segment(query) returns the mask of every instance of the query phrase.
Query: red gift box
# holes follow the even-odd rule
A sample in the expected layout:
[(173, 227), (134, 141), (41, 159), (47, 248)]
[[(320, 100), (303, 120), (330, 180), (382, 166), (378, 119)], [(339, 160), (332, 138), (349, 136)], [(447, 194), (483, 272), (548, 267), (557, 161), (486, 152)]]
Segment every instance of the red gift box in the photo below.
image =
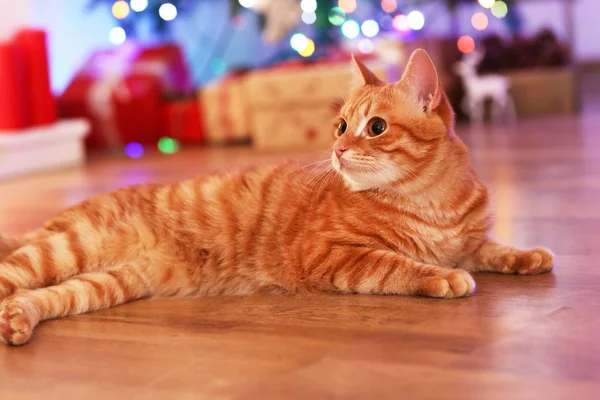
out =
[(202, 123), (200, 110), (196, 99), (187, 99), (167, 103), (163, 105), (163, 116), (162, 120), (163, 124), (163, 135), (169, 137), (176, 139), (184, 143), (200, 143), (205, 140), (205, 136)]
[(168, 93), (179, 93), (191, 90), (191, 79), (180, 52), (176, 46), (168, 45), (152, 48), (143, 48), (130, 42), (114, 49), (94, 53), (71, 82), (59, 100), (61, 114), (68, 117), (87, 117), (92, 122), (92, 130), (87, 139), (87, 146), (91, 149), (118, 149), (131, 142), (154, 143), (162, 136), (162, 99)]

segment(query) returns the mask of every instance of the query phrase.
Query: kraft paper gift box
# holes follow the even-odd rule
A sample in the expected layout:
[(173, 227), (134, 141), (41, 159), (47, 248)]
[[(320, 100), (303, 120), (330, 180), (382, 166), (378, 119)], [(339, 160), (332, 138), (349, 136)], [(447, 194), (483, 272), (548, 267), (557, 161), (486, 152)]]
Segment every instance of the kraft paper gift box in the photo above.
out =
[[(300, 65), (294, 64), (254, 72), (248, 76), (245, 83), (252, 132), (253, 145), (256, 149), (266, 151), (283, 151), (321, 149), (326, 149), (332, 144), (336, 114), (345, 98), (360, 81), (353, 69), (355, 68), (350, 62), (336, 63), (322, 62), (320, 63)], [(369, 63), (371, 70), (383, 80), (386, 74), (385, 68), (381, 65)]]

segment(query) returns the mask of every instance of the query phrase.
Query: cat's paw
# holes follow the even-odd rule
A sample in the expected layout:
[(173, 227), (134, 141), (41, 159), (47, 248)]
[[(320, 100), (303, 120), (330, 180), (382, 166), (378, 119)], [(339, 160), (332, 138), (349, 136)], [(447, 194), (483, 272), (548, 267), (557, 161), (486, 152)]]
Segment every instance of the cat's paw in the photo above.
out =
[(529, 275), (545, 273), (551, 271), (554, 265), (554, 255), (548, 250), (541, 248), (531, 249), (533, 250), (520, 251), (503, 256), (499, 271), (508, 274), (516, 274)]
[(0, 340), (10, 345), (24, 345), (30, 338), (36, 324), (35, 311), (32, 306), (26, 303), (22, 303), (15, 300), (6, 300), (0, 304)]
[(473, 278), (467, 271), (460, 269), (453, 269), (443, 273), (443, 274), (425, 280), (421, 288), (421, 292), (424, 296), (439, 298), (454, 298), (463, 297), (471, 295), (475, 292), (476, 284)]

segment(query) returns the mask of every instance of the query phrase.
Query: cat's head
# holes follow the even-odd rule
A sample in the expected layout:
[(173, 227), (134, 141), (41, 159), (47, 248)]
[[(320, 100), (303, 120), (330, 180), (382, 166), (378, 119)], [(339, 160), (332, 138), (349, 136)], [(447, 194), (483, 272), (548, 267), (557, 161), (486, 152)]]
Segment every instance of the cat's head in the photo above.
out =
[(431, 173), (430, 168), (425, 168), (430, 164), (436, 162), (435, 152), (440, 151), (440, 143), (451, 140), (454, 134), (454, 113), (440, 84), (436, 69), (429, 55), (423, 50), (418, 49), (413, 53), (401, 79), (393, 84), (386, 84), (380, 80), (359, 60), (354, 59), (354, 63), (362, 78), (362, 85), (354, 91), (342, 107), (335, 123), (335, 142), (333, 147), (332, 160), (333, 167), (339, 172), (352, 190), (362, 190), (378, 188), (403, 187), (410, 181), (419, 181), (420, 174), (426, 169)]

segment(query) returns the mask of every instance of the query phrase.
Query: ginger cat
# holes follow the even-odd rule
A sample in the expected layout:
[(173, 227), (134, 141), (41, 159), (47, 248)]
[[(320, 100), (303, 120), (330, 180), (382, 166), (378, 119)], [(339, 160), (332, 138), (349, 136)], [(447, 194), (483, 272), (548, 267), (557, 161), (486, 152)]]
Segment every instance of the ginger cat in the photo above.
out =
[(551, 271), (554, 256), (546, 249), (520, 250), (496, 243), (488, 237), (492, 222), (488, 193), (471, 168), (466, 148), (454, 133), (454, 114), (438, 80), (436, 69), (424, 50), (414, 52), (400, 82), (385, 85), (359, 61), (354, 61), (364, 81), (343, 106), (333, 129), (336, 138), (331, 159), (332, 168), (325, 179), (305, 169), (288, 165), (203, 177), (171, 185), (141, 185), (94, 197), (54, 217), (39, 230), (18, 238), (0, 240), (0, 339), (11, 345), (25, 344), (40, 321), (111, 307), (137, 299), (158, 296), (238, 295), (252, 293), (294, 293), (327, 292), (412, 295), (447, 298), (472, 295), (476, 285), (468, 271), (491, 271), (503, 273), (536, 274)]

